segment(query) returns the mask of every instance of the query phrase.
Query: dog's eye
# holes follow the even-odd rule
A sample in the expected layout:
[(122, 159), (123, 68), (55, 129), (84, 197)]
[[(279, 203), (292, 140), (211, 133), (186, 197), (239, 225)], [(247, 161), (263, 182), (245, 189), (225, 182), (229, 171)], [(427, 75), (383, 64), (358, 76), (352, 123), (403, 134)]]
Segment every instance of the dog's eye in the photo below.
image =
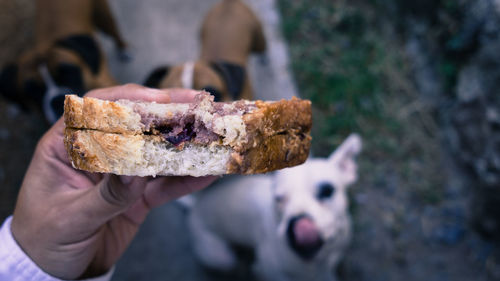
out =
[(323, 183), (321, 184), (320, 184), (318, 189), (317, 198), (321, 200), (330, 198), (334, 193), (335, 191), (335, 189), (333, 185), (329, 183)]

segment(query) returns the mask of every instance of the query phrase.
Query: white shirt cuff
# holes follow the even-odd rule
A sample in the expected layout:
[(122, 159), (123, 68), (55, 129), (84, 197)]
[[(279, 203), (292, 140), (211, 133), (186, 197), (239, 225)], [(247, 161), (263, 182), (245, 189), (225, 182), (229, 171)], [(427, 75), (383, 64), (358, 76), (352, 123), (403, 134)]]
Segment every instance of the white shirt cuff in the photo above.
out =
[[(5, 221), (0, 230), (0, 281), (60, 281), (62, 280), (49, 275), (42, 270), (27, 256), (14, 239), (11, 232), (11, 226), (12, 216)], [(109, 281), (113, 275), (114, 267), (106, 274), (97, 278), (85, 279), (85, 281)]]

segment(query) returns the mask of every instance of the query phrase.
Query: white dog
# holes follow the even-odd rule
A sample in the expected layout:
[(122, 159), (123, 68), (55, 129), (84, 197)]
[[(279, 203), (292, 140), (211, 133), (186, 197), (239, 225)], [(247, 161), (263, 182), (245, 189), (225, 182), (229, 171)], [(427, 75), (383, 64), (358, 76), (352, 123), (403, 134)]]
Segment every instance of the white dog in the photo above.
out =
[(334, 271), (339, 259), (349, 242), (351, 229), (346, 188), (357, 180), (355, 157), (361, 150), (361, 141), (359, 136), (353, 134), (327, 159), (311, 158), (303, 165), (279, 171), (273, 174), (241, 177), (237, 176), (222, 180), (214, 186), (201, 192), (193, 203), (189, 218), (189, 223), (195, 253), (203, 264), (211, 268), (224, 271), (232, 269), (237, 261), (231, 246), (236, 245), (251, 247), (255, 252), (256, 262), (254, 270), (257, 276), (264, 280), (335, 280)]

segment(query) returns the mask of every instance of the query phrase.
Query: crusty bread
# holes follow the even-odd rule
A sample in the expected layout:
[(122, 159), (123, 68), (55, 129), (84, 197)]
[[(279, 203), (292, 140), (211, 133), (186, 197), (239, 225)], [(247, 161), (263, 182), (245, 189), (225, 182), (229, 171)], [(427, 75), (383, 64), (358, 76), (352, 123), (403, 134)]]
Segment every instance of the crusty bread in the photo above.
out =
[(257, 101), (240, 101), (232, 103), (215, 103), (208, 93), (200, 93), (193, 104), (162, 104), (138, 102), (123, 100), (113, 102), (86, 97), (66, 96), (65, 107), (65, 144), (74, 167), (93, 172), (112, 173), (122, 175), (187, 175), (196, 176), (230, 174), (235, 173), (246, 174), (263, 173), (304, 163), (309, 153), (311, 121), (311, 102), (294, 98), (288, 101), (269, 102)]

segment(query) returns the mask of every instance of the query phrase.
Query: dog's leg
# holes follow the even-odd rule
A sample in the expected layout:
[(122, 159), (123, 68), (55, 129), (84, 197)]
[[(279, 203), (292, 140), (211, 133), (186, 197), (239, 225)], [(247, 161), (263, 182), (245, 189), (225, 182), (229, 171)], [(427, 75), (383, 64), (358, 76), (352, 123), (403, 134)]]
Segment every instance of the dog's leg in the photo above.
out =
[(114, 40), (117, 47), (119, 51), (119, 56), (121, 61), (127, 61), (131, 59), (131, 55), (126, 52), (127, 45), (120, 32), (108, 3), (107, 0), (93, 0), (94, 4), (93, 19), (95, 25), (99, 30), (108, 35)]
[[(299, 277), (292, 279), (289, 278), (285, 275), (282, 267), (285, 260), (279, 253), (280, 252), (277, 248), (279, 241), (266, 239), (260, 243), (257, 247), (256, 252), (256, 261), (252, 268), (255, 275), (259, 277), (259, 280), (268, 281), (286, 281), (299, 280)], [(269, 234), (271, 233), (267, 233), (264, 237), (270, 237)]]
[(251, 52), (259, 54), (259, 63), (262, 65), (268, 65), (269, 63), (269, 59), (267, 49), (267, 41), (265, 37), (262, 25), (260, 21), (256, 17), (255, 26), (253, 30)]
[(261, 22), (257, 19), (256, 19), (254, 28), (253, 33), (252, 52), (259, 53), (264, 53), (267, 49), (267, 43)]
[(191, 215), (189, 221), (193, 244), (193, 249), (199, 260), (203, 265), (213, 269), (226, 272), (231, 270), (236, 266), (237, 259), (230, 246), (222, 239), (205, 227), (202, 219), (192, 214)]
[(18, 61), (5, 66), (0, 72), (0, 95), (20, 105), (24, 110), (28, 110), (31, 105), (39, 106), (41, 104), (45, 91), (45, 87), (41, 79), (37, 70), (38, 65), (44, 58), (39, 50), (35, 49), (31, 49), (21, 55)]
[(241, 93), (240, 96), (241, 99), (252, 100), (253, 100), (253, 90), (250, 81), (250, 79), (247, 74), (246, 76), (243, 88)]

